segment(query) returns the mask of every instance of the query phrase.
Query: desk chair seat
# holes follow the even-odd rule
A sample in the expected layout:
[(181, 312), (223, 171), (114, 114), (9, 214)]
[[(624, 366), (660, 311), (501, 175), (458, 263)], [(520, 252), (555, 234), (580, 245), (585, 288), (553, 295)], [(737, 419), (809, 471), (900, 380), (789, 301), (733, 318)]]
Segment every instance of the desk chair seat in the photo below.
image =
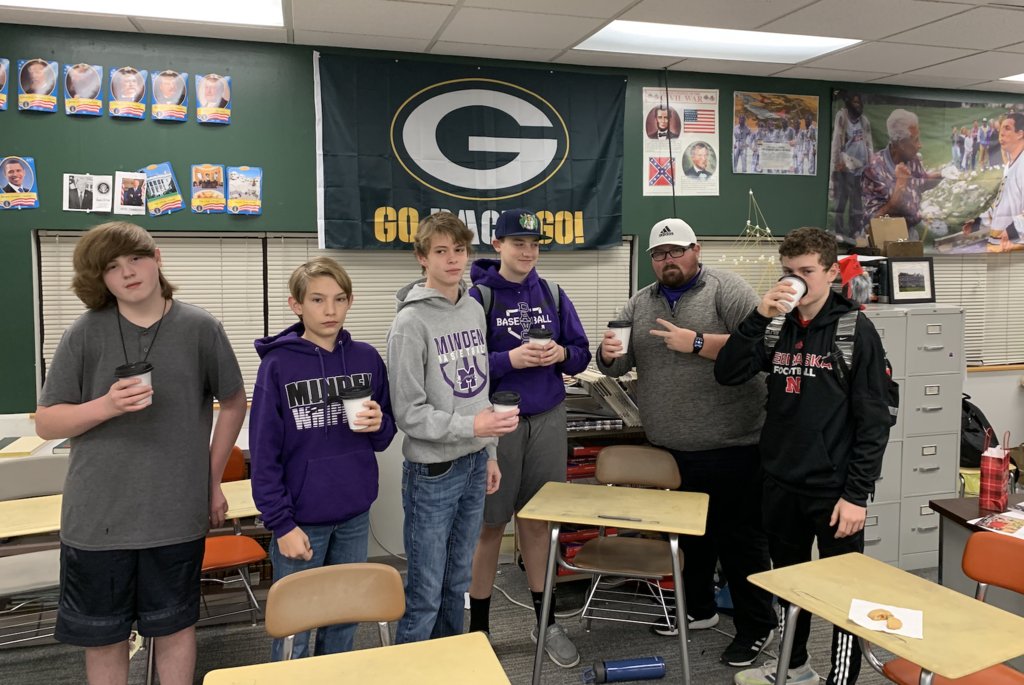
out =
[[(267, 553), (260, 544), (253, 539), (243, 535), (224, 535), (206, 538), (202, 574), (219, 571), (234, 570), (247, 592), (252, 625), (255, 627), (260, 609), (251, 587), (248, 577), (248, 565), (261, 562), (267, 558)], [(225, 579), (203, 578), (203, 582), (217, 582), (223, 584), (233, 582), (233, 578)], [(238, 612), (230, 612), (226, 615)]]
[(602, 569), (616, 569), (616, 574), (624, 576), (635, 576), (659, 579), (672, 576), (672, 567), (668, 541), (629, 537), (599, 537), (582, 547), (572, 561), (573, 565), (582, 568), (598, 571)]
[[(1024, 594), (1024, 573), (1020, 573), (1024, 565), (1024, 541), (998, 533), (983, 531), (973, 533), (968, 539), (962, 559), (963, 573), (978, 583), (975, 598), (984, 602), (988, 586), (993, 585)], [(934, 674), (932, 685), (1024, 685), (1024, 674), (1002, 665), (998, 665), (960, 679), (950, 679)], [(917, 685), (920, 681), (921, 667), (905, 659), (897, 658), (882, 664), (872, 651), (869, 643), (862, 639), (863, 652), (869, 664), (877, 671), (893, 682), (903, 685)]]
[(388, 622), (400, 619), (405, 612), (405, 596), (401, 576), (393, 567), (377, 563), (350, 563), (303, 570), (280, 579), (271, 586), (267, 600), (265, 630), (271, 637), (284, 639), (284, 659), (290, 659), (295, 635), (316, 628), (342, 623), (377, 622), (382, 647), (391, 643)]

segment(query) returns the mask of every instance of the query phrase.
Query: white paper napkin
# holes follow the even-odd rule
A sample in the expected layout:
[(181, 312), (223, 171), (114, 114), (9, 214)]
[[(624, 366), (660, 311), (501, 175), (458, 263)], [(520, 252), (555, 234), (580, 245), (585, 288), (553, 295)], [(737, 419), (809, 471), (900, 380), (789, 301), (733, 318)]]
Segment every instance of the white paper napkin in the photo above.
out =
[[(894, 606), (852, 598), (848, 617), (853, 622), (869, 629), (896, 634), (917, 639), (923, 639), (923, 611)], [(885, 620), (872, 620), (867, 614), (877, 609), (881, 609), (888, 612), (902, 623), (901, 627), (894, 629), (887, 627)]]

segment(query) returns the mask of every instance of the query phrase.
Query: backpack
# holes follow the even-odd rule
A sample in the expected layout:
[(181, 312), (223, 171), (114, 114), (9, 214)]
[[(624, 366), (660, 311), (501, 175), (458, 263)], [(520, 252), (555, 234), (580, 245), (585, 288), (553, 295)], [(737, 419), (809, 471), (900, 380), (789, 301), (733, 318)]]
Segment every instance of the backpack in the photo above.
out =
[[(831, 355), (834, 369), (843, 392), (849, 392), (849, 376), (854, 356), (856, 328), (859, 311), (855, 310), (842, 314), (837, 323), (834, 336)], [(894, 426), (897, 422), (899, 402), (899, 385), (893, 378), (892, 366), (888, 359), (884, 358), (886, 380), (885, 385), (886, 399), (889, 412), (889, 426)], [(778, 342), (781, 330), (785, 320), (785, 314), (773, 318), (766, 329), (764, 343), (770, 355)]]
[(963, 392), (961, 422), (960, 467), (971, 468), (980, 468), (981, 455), (985, 448), (986, 431), (991, 431), (989, 438), (989, 446), (1000, 446), (990, 422), (978, 406), (969, 401), (971, 396)]
[[(553, 307), (557, 316), (560, 316), (560, 305), (559, 286), (555, 282), (543, 278), (539, 278), (540, 282), (544, 286), (549, 302)], [(489, 322), (493, 306), (493, 292), (490, 287), (482, 283), (474, 284), (481, 296), (481, 303)]]

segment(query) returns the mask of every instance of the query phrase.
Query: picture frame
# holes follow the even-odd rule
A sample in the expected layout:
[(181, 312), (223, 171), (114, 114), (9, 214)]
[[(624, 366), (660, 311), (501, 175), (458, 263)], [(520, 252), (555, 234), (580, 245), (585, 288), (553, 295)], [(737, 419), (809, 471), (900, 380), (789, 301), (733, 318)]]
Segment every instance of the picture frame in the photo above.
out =
[(933, 261), (931, 257), (909, 257), (905, 258), (888, 258), (888, 267), (889, 302), (893, 304), (930, 303), (935, 302), (935, 290)]

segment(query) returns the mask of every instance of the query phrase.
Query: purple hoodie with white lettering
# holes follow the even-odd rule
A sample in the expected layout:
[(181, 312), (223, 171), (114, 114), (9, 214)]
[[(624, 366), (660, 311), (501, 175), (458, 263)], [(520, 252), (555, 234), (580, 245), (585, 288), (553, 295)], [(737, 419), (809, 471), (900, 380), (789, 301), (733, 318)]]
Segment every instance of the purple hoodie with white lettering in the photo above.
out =
[[(390, 399), (387, 370), (379, 354), (371, 345), (353, 340), (346, 329), (340, 332), (332, 352), (302, 338), (305, 329), (300, 321), (279, 334), (254, 341), (261, 360), (252, 400), (249, 423), (249, 441), (253, 497), (266, 527), (279, 538), (298, 526), (339, 524), (365, 512), (378, 496), (378, 470), (375, 452), (386, 450), (396, 432)], [(380, 430), (370, 433), (351, 431), (338, 392), (355, 385), (368, 385), (383, 414)]]

